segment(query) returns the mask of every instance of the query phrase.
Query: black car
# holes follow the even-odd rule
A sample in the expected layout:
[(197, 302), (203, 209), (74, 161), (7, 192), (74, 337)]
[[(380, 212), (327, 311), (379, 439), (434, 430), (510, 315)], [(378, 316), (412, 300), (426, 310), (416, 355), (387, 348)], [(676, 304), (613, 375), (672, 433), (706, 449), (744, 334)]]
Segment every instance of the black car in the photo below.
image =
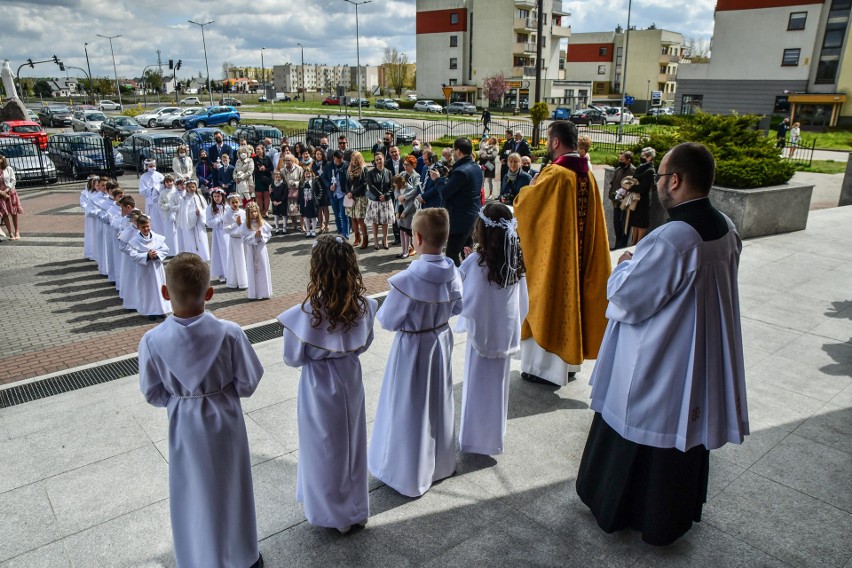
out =
[(238, 107), (242, 105), (241, 101), (237, 99), (233, 98), (223, 98), (219, 100), (218, 104), (222, 106), (229, 106)]
[(144, 160), (149, 159), (155, 159), (157, 163), (157, 168), (161, 171), (171, 170), (173, 158), (177, 156), (178, 147), (184, 145), (184, 141), (181, 137), (168, 133), (147, 133), (143, 134), (135, 134), (124, 140), (116, 149), (121, 153), (125, 166), (133, 167), (140, 171), (144, 170)]
[(59, 171), (69, 174), (76, 179), (81, 179), (92, 173), (115, 176), (123, 175), (124, 162), (121, 154), (116, 150), (112, 149), (114, 170), (106, 160), (106, 150), (105, 139), (96, 133), (76, 133), (72, 134), (54, 134), (48, 139), (47, 152)]
[(282, 132), (277, 128), (270, 125), (253, 124), (249, 125), (241, 125), (235, 129), (232, 136), (238, 141), (244, 137), (250, 146), (255, 147), (262, 142), (264, 138), (270, 138), (274, 146), (278, 146), (282, 138)]
[(108, 118), (101, 124), (101, 134), (113, 140), (123, 140), (134, 134), (141, 133), (145, 133), (146, 129), (139, 125), (133, 118), (125, 116), (113, 116)]
[(352, 107), (356, 107), (360, 105), (362, 107), (369, 107), (370, 103), (368, 99), (362, 98), (353, 98), (349, 100), (349, 101), (347, 106)]
[(596, 109), (587, 108), (578, 110), (571, 114), (569, 120), (576, 125), (606, 124), (606, 114)]
[(52, 126), (54, 127), (71, 126), (72, 114), (70, 110), (67, 106), (59, 104), (45, 104), (38, 112), (38, 117), (41, 124), (46, 127)]
[(406, 145), (411, 143), (416, 137), (416, 133), (411, 129), (393, 120), (378, 118), (364, 118), (359, 121), (367, 131), (378, 131), (385, 132), (389, 131), (394, 133), (395, 141), (396, 145)]

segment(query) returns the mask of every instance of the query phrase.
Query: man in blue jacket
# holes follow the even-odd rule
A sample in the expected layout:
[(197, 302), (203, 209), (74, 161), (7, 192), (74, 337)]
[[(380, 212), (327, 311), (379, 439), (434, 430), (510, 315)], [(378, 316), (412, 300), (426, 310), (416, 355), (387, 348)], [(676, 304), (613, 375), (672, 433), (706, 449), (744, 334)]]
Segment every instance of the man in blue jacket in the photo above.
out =
[(344, 152), (339, 149), (333, 152), (332, 161), (326, 165), (320, 177), (320, 184), (325, 192), (329, 192), (330, 200), (335, 217), (337, 232), (345, 238), (349, 239), (350, 229), (349, 219), (346, 215), (343, 204), (343, 200), (348, 191), (347, 171), (349, 166), (348, 162), (344, 160)]
[(481, 206), (481, 191), (483, 184), (483, 175), (481, 167), (473, 161), (471, 156), (473, 149), (471, 141), (467, 138), (458, 138), (454, 141), (453, 148), (455, 163), (449, 174), (447, 183), (443, 190), (443, 203), (449, 214), (450, 222), (450, 232), (445, 254), (458, 266), (462, 263), (460, 256), (464, 247), (471, 245), (471, 232)]

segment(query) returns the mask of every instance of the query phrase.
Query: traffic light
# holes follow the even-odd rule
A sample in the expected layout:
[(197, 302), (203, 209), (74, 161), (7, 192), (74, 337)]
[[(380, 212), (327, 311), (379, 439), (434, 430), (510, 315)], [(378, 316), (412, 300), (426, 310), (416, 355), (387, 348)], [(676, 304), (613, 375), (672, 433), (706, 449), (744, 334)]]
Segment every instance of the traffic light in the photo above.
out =
[(182, 60), (178, 60), (177, 64), (176, 65), (175, 70), (180, 70), (180, 69), (182, 65)]
[(27, 60), (28, 63), (31, 68), (34, 68), (34, 64), (31, 58)]
[(60, 71), (64, 72), (65, 70), (65, 68), (64, 63), (60, 62), (58, 62), (59, 67)]
[(54, 63), (58, 64), (60, 63), (58, 57), (54, 53), (53, 58)]
[(168, 62), (168, 67), (170, 70), (174, 69), (174, 63), (173, 59), (169, 59)]

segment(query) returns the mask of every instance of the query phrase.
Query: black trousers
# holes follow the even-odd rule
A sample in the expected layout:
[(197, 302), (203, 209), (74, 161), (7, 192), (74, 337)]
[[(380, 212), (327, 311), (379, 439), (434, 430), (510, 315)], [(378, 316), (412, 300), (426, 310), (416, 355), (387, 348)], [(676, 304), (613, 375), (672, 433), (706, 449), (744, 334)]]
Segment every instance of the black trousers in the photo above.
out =
[(463, 255), (463, 250), (465, 246), (472, 246), (471, 231), (461, 233), (451, 233), (448, 239), (446, 249), (446, 256), (451, 259), (456, 266), (460, 266)]
[(627, 247), (629, 238), (625, 232), (624, 225), (625, 216), (624, 212), (620, 207), (620, 202), (616, 201), (613, 206), (613, 220), (614, 226), (615, 248), (622, 248)]

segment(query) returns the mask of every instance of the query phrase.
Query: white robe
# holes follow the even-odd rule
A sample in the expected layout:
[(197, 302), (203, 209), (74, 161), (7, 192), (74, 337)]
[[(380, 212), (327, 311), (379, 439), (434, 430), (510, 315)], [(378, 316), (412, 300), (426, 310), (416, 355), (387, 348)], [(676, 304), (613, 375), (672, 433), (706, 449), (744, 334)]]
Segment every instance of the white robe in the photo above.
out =
[(171, 189), (163, 188), (158, 197), (158, 205), (163, 223), (163, 235), (169, 248), (171, 257), (179, 250), (177, 244), (177, 236), (176, 219), (180, 206), (180, 202), (178, 198), (178, 192), (174, 184)]
[(105, 193), (101, 193), (92, 201), (96, 209), (95, 214), (97, 227), (96, 233), (98, 252), (98, 267), (100, 275), (107, 276), (109, 281), (115, 281), (109, 277), (110, 273), (110, 263), (112, 256), (108, 244), (109, 233), (108, 229), (109, 221), (109, 207), (113, 202)]
[(84, 234), (84, 245), (83, 249), (84, 253), (84, 258), (91, 260), (95, 260), (92, 238), (92, 233), (93, 229), (89, 221), (90, 217), (88, 210), (89, 208), (89, 200), (96, 194), (87, 189), (81, 190), (79, 202), (84, 215), (84, 226), (83, 230)]
[(97, 213), (98, 207), (93, 203), (101, 193), (95, 191), (93, 192), (88, 192), (85, 214), (84, 228), (85, 240), (87, 237), (89, 244), (89, 253), (86, 257), (99, 263), (100, 252), (99, 250)]
[(672, 221), (656, 229), (640, 241), (631, 260), (621, 263), (614, 269), (607, 286), (609, 304), (606, 315), (609, 321), (591, 380), (591, 406), (623, 438), (641, 444), (684, 451), (700, 444), (711, 450), (730, 442), (739, 444), (749, 432), (737, 281), (738, 261), (742, 245), (733, 225), (728, 219), (729, 233), (718, 240), (704, 242), (695, 230), (685, 222)]
[(311, 326), (312, 310), (309, 304), (294, 306), (277, 318), (283, 327), (283, 359), (288, 366), (302, 367), (298, 395), (298, 435), (297, 500), (303, 503), (306, 517), (311, 524), (331, 528), (342, 529), (367, 520), (369, 512), (365, 397), (359, 356), (368, 349), (373, 339), (373, 323), (378, 303), (368, 298), (367, 313), (347, 332), (340, 325), (333, 334), (327, 331), (327, 321), (323, 320), (318, 327)]
[(245, 256), (245, 247), (242, 240), (241, 226), (236, 223), (237, 216), (245, 224), (245, 210), (239, 209), (235, 212), (229, 205), (223, 216), (224, 231), (227, 236), (227, 263), (225, 267), (226, 287), (244, 289), (248, 287), (248, 277)]
[(520, 351), (521, 324), (525, 317), (528, 303), (525, 279), (505, 288), (489, 282), (487, 265), (479, 265), (480, 253), (474, 253), (466, 258), (459, 269), (463, 279), (463, 308), (456, 327), (457, 332), (468, 331), (459, 438), (460, 451), (464, 452), (491, 455), (503, 454), (508, 409), (510, 360)]
[(104, 212), (103, 221), (105, 225), (104, 234), (104, 242), (107, 258), (108, 256), (108, 280), (115, 283), (117, 290), (120, 285), (117, 274), (117, 249), (118, 245), (117, 238), (118, 227), (117, 223), (120, 223), (121, 213), (121, 209), (119, 205), (110, 199), (107, 207)]
[(137, 299), (136, 289), (138, 285), (138, 266), (132, 259), (130, 255), (130, 247), (129, 242), (139, 231), (131, 224), (129, 223), (121, 232), (118, 237), (120, 254), (119, 269), (122, 281), (127, 283), (122, 290), (120, 290), (119, 296), (123, 301), (123, 308), (129, 310), (135, 310)]
[(205, 223), (212, 231), (212, 241), (210, 259), (210, 269), (212, 278), (222, 280), (226, 278), (226, 272), (228, 249), (227, 243), (228, 237), (225, 233), (224, 228), (224, 218), (225, 212), (228, 208), (227, 204), (220, 205), (217, 213), (213, 213), (213, 204), (206, 206)]
[(122, 284), (121, 275), (121, 260), (122, 254), (121, 250), (124, 245), (119, 241), (118, 237), (127, 224), (129, 226), (129, 219), (125, 216), (121, 215), (121, 208), (116, 202), (111, 208), (109, 212), (110, 216), (110, 247), (112, 250), (112, 264), (116, 288), (119, 293), (119, 297), (121, 297), (121, 288)]
[[(147, 238), (138, 232), (130, 241), (128, 251), (133, 262), (138, 265), (137, 279), (135, 283), (136, 301), (136, 308), (139, 313), (146, 316), (161, 315), (171, 312), (171, 303), (162, 297), (161, 288), (165, 281), (163, 262), (169, 252), (163, 236), (151, 232)], [(148, 259), (148, 250), (155, 250), (158, 256), (153, 259)]]
[(403, 495), (416, 498), (426, 492), (434, 482), (452, 475), (455, 471), (454, 405), (451, 358), (453, 347), (453, 334), (448, 324), (449, 317), (459, 314), (462, 308), (462, 280), (453, 262), (442, 255), (423, 254), (405, 270), (389, 279), (391, 289), (376, 317), (384, 329), (397, 332), (394, 338), (381, 389), (368, 456), (369, 469), (374, 476)]
[(140, 176), (139, 183), (139, 192), (145, 199), (145, 210), (150, 219), (151, 231), (159, 234), (163, 234), (164, 227), (158, 204), (159, 194), (163, 187), (163, 182), (164, 176), (160, 173), (156, 171), (147, 171)]
[(205, 220), (205, 214), (206, 202), (200, 194), (187, 191), (181, 197), (180, 208), (177, 214), (177, 232), (178, 252), (187, 252), (196, 254), (206, 262), (210, 262), (209, 245), (207, 239)]
[(256, 236), (257, 229), (248, 229), (248, 223), (244, 222), (241, 226), (240, 232), (244, 246), (246, 267), (248, 283), (248, 299), (263, 299), (272, 297), (271, 271), (267, 247), (267, 243), (271, 237), (271, 226), (266, 222), (260, 227), (261, 237)]
[(171, 317), (144, 335), (139, 346), (140, 389), (149, 403), (157, 407), (166, 407), (169, 420), (169, 487), (171, 522), (176, 560), (179, 567), (231, 568), (247, 568), (257, 561), (259, 555), (249, 446), (240, 400), (253, 394), (263, 374), (263, 367), (243, 331), (234, 323), (217, 319), (209, 312), (195, 318), (183, 319)]

